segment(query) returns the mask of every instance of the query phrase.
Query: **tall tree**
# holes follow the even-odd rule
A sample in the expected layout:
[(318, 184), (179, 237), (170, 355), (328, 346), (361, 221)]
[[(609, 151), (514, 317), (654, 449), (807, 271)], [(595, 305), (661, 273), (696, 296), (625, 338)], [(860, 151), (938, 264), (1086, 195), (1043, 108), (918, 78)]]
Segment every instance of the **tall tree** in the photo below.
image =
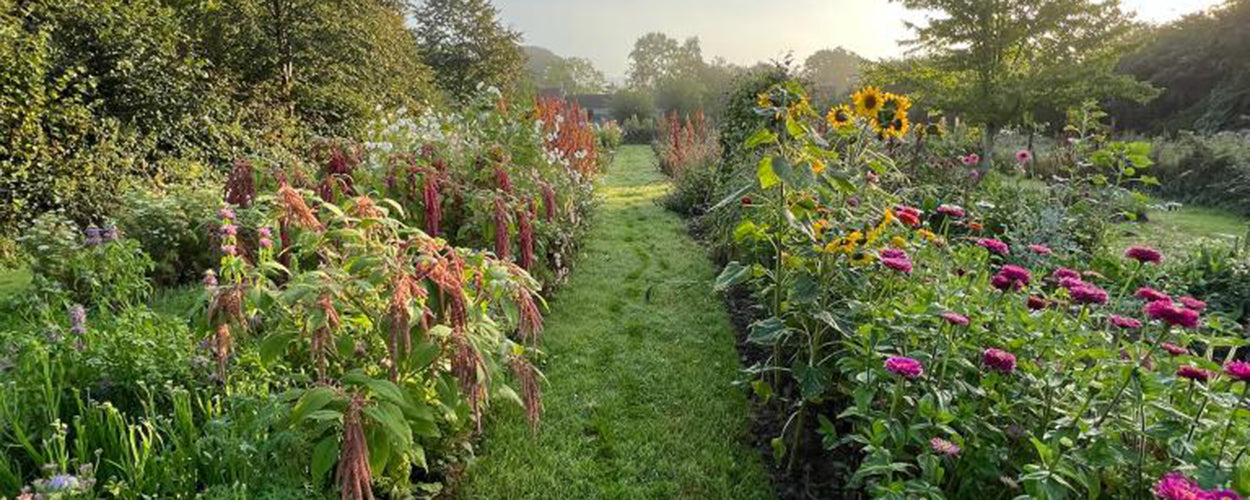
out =
[(596, 68), (590, 60), (578, 57), (559, 58), (545, 68), (540, 80), (543, 86), (560, 88), (567, 93), (582, 94), (603, 92), (607, 85), (607, 80), (604, 74)]
[(696, 36), (681, 42), (663, 33), (653, 32), (642, 36), (636, 42), (629, 56), (630, 62), (628, 77), (629, 86), (636, 89), (654, 90), (667, 80), (680, 79), (697, 79), (705, 66), (699, 41)]
[(487, 0), (427, 0), (413, 12), (417, 23), (415, 34), (424, 59), (435, 71), (435, 80), (439, 87), (452, 96), (462, 97), (474, 92), (479, 85), (492, 86), (508, 91), (521, 77), (525, 58), (519, 45), (521, 34), (506, 27), (500, 22), (497, 9)]
[(908, 42), (912, 54), (922, 55), (920, 66), (909, 60), (910, 71), (890, 71), (889, 65), (877, 74), (890, 82), (912, 86), (918, 95), (942, 110), (961, 112), (969, 121), (985, 127), (985, 148), (991, 148), (998, 130), (1041, 108), (1065, 109), (1087, 99), (1122, 97), (1145, 100), (1156, 94), (1152, 87), (1113, 70), (1137, 25), (1121, 9), (1117, 0), (897, 0), (908, 8), (935, 13), (924, 26), (908, 23), (916, 37)]
[(851, 91), (860, 73), (860, 66), (866, 61), (855, 53), (841, 47), (833, 49), (821, 49), (811, 55), (805, 60), (802, 70), (802, 76), (811, 83), (811, 92), (818, 102), (824, 104), (837, 99)]

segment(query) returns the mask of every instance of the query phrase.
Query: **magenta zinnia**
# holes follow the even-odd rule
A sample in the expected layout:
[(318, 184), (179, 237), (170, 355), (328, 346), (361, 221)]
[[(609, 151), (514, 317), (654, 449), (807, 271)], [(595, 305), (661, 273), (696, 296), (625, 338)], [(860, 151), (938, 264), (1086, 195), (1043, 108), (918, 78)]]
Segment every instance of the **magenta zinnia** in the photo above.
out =
[(1183, 306), (1189, 309), (1200, 312), (1204, 310), (1207, 306), (1206, 302), (1204, 302), (1190, 296), (1184, 296), (1179, 299)]
[(893, 270), (908, 274), (912, 271), (912, 264), (910, 260), (906, 258), (883, 258), (879, 260), (883, 265)]
[(940, 313), (940, 317), (952, 324), (965, 327), (969, 325), (970, 321), (967, 317), (951, 311)]
[(1214, 372), (1190, 365), (1183, 365), (1177, 369), (1176, 375), (1183, 378), (1189, 379), (1196, 382), (1206, 382), (1215, 376)]
[(1171, 300), (1170, 296), (1150, 287), (1142, 287), (1135, 291), (1134, 296), (1151, 302), (1160, 301), (1166, 301), (1170, 302)]
[(1138, 329), (1142, 327), (1142, 321), (1132, 318), (1125, 317), (1113, 314), (1110, 314), (1108, 318), (1109, 323), (1119, 328), (1126, 329)]
[(1158, 251), (1147, 247), (1134, 246), (1129, 248), (1125, 252), (1125, 257), (1135, 260), (1144, 264), (1147, 263), (1152, 263), (1156, 264), (1161, 262), (1162, 258), (1162, 254)]
[(1072, 278), (1080, 280), (1080, 273), (1072, 269), (1061, 267), (1056, 269), (1052, 272), (1051, 276), (1057, 279)]
[(1000, 255), (1008, 255), (1010, 252), (1008, 245), (1002, 241), (990, 238), (982, 238), (977, 240), (976, 244), (986, 249), (992, 253)]
[(1242, 361), (1233, 361), (1225, 365), (1224, 370), (1226, 374), (1237, 381), (1250, 382), (1250, 363)]
[(1156, 497), (1163, 500), (1200, 500), (1202, 491), (1196, 482), (1179, 472), (1171, 472), (1159, 480), (1153, 488), (1153, 492)]
[(1163, 343), (1161, 346), (1162, 349), (1168, 353), (1173, 356), (1178, 356), (1188, 354), (1189, 352), (1187, 348), (1170, 343)]
[(892, 373), (899, 375), (907, 379), (914, 379), (920, 377), (923, 373), (923, 366), (919, 361), (912, 358), (897, 356), (891, 356), (885, 360), (885, 368)]
[(1197, 328), (1199, 324), (1199, 313), (1191, 309), (1176, 306), (1169, 300), (1156, 300), (1148, 304), (1145, 308), (1145, 312), (1147, 316), (1153, 319), (1159, 320), (1174, 326), (1178, 325), (1190, 329)]
[(905, 251), (898, 249), (885, 249), (880, 252), (880, 257), (884, 259), (905, 259), (909, 258), (907, 253)]
[(1014, 371), (1016, 364), (1016, 357), (1011, 353), (995, 348), (988, 348), (983, 353), (983, 363), (988, 367), (994, 370), (1004, 373), (1010, 373)]
[(1090, 284), (1074, 287), (1069, 290), (1071, 298), (1076, 302), (1082, 304), (1105, 304), (1108, 299), (1108, 293), (1101, 288)]
[(1003, 265), (998, 273), (1010, 280), (1022, 283), (1026, 285), (1030, 283), (1031, 274), (1028, 270), (1019, 266), (1011, 265)]
[(1049, 255), (1053, 253), (1051, 249), (1045, 245), (1037, 244), (1031, 244), (1033, 245), (1028, 245), (1028, 249), (1038, 254), (1043, 255)]

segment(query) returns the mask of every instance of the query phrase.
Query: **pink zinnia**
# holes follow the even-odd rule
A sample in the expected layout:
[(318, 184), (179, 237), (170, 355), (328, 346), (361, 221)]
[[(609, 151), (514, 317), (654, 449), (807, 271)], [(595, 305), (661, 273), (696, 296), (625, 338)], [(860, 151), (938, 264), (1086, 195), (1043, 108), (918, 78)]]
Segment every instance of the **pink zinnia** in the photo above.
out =
[(1246, 382), (1250, 382), (1250, 363), (1242, 361), (1233, 361), (1224, 366), (1225, 373), (1235, 380)]
[(1093, 285), (1087, 284), (1086, 285), (1074, 287), (1069, 290), (1070, 295), (1075, 302), (1082, 304), (1105, 304), (1108, 299), (1108, 293), (1103, 289)]
[(1183, 365), (1177, 369), (1176, 375), (1180, 377), (1189, 379), (1198, 382), (1206, 382), (1215, 376), (1214, 372), (1190, 365)]
[(1009, 248), (1007, 244), (999, 240), (988, 238), (982, 238), (977, 240), (976, 244), (986, 249), (992, 253), (1002, 255), (1006, 255), (1010, 253)]
[(962, 208), (956, 205), (942, 204), (937, 207), (936, 212), (955, 218), (963, 218), (966, 214)]
[(1070, 278), (1080, 279), (1080, 274), (1075, 270), (1063, 267), (1061, 267), (1056, 269), (1052, 272), (1051, 276), (1057, 279)]
[(940, 313), (941, 318), (954, 325), (967, 327), (970, 323), (970, 321), (967, 317), (951, 311)]
[(1027, 163), (1032, 161), (1033, 157), (1032, 153), (1026, 149), (1020, 149), (1015, 155), (1017, 162), (1022, 163)]
[(1026, 301), (1027, 307), (1031, 310), (1040, 310), (1046, 308), (1049, 304), (1047, 300), (1039, 296), (1034, 295), (1030, 295)]
[(1189, 309), (1200, 312), (1204, 310), (1207, 306), (1206, 302), (1204, 302), (1190, 296), (1184, 296), (1179, 299), (1183, 306)]
[(1175, 356), (1185, 355), (1189, 353), (1187, 348), (1170, 343), (1163, 343), (1161, 346), (1162, 349), (1170, 354), (1170, 355)]
[(885, 249), (880, 252), (880, 258), (905, 259), (909, 258), (906, 252), (902, 250), (898, 249)]
[(1043, 255), (1049, 255), (1054, 252), (1048, 247), (1044, 245), (1038, 244), (1030, 244), (1027, 248), (1032, 251), (1038, 254)]
[(1164, 500), (1199, 500), (1202, 491), (1196, 482), (1179, 472), (1171, 472), (1159, 480), (1153, 488), (1153, 492), (1157, 498)]
[(1013, 281), (1021, 282), (1025, 285), (1030, 284), (1031, 275), (1028, 270), (1019, 266), (1011, 265), (1003, 265), (998, 273)]
[(983, 353), (983, 363), (990, 368), (1003, 373), (1010, 373), (1014, 371), (1016, 364), (1016, 357), (1011, 353), (995, 348), (988, 348)]
[(1135, 291), (1134, 296), (1151, 302), (1160, 301), (1166, 301), (1170, 302), (1171, 300), (1170, 296), (1150, 287), (1142, 287)]
[(958, 456), (961, 450), (959, 446), (949, 441), (935, 437), (930, 440), (930, 444), (933, 451), (937, 454), (952, 457)]
[(1191, 309), (1181, 307), (1177, 307), (1168, 300), (1158, 300), (1150, 303), (1145, 307), (1145, 312), (1148, 317), (1162, 321), (1173, 326), (1178, 325), (1187, 328), (1197, 328), (1199, 324), (1199, 313)]
[(908, 274), (913, 270), (912, 264), (910, 260), (905, 258), (884, 258), (880, 260), (883, 265), (893, 270)]
[(1129, 247), (1125, 252), (1125, 257), (1136, 260), (1142, 263), (1160, 263), (1162, 259), (1162, 254), (1158, 251), (1150, 248), (1137, 246)]
[(1109, 323), (1119, 328), (1126, 329), (1138, 329), (1142, 327), (1142, 321), (1132, 318), (1125, 317), (1113, 314), (1110, 314), (1108, 318)]
[(900, 221), (909, 226), (915, 227), (920, 225), (920, 217), (922, 213), (921, 211), (913, 207), (899, 205), (895, 207), (896, 216)]
[(1018, 290), (1023, 287), (1023, 283), (1012, 280), (1001, 274), (995, 274), (990, 280), (991, 286), (1002, 291)]
[(897, 356), (891, 356), (885, 360), (885, 368), (892, 373), (899, 375), (907, 379), (915, 379), (919, 377), (923, 374), (923, 367), (920, 362), (912, 358)]
[(962, 163), (966, 166), (971, 166), (976, 165), (980, 163), (980, 157), (977, 153), (972, 153), (962, 157), (961, 158)]
[(1059, 280), (1059, 287), (1071, 290), (1080, 287), (1087, 286), (1088, 284), (1079, 278), (1070, 277), (1066, 277)]

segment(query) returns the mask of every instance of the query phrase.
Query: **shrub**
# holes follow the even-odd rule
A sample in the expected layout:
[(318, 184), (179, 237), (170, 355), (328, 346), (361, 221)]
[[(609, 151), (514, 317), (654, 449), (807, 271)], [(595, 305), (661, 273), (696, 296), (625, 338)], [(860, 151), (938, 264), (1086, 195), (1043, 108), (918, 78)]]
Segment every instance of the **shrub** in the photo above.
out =
[(632, 116), (624, 121), (623, 130), (624, 137), (622, 141), (626, 144), (651, 144), (655, 137), (655, 125), (650, 119), (642, 119), (635, 116)]
[(676, 113), (670, 113), (666, 119), (659, 122), (657, 137), (652, 146), (658, 160), (658, 168), (673, 180), (673, 189), (664, 199), (665, 206), (679, 213), (688, 214), (700, 214), (713, 203), (712, 198), (718, 190), (720, 150), (716, 135), (709, 128), (702, 113), (698, 112), (681, 120)]
[(124, 236), (138, 241), (143, 249), (154, 261), (152, 277), (157, 284), (166, 285), (180, 284), (198, 280), (202, 272), (214, 264), (216, 256), (214, 232), (215, 228), (215, 207), (221, 206), (221, 195), (210, 183), (176, 185), (159, 191), (152, 189), (132, 189), (125, 196), (117, 215), (117, 226)]
[(122, 236), (115, 226), (103, 227), (90, 226), (81, 231), (58, 212), (49, 212), (37, 219), (28, 232), (21, 239), (25, 254), (31, 257), (30, 267), (37, 287), (44, 296), (72, 303), (115, 307), (138, 303), (151, 291), (151, 285), (147, 280), (147, 274), (153, 265), (151, 259), (142, 251), (138, 242)]

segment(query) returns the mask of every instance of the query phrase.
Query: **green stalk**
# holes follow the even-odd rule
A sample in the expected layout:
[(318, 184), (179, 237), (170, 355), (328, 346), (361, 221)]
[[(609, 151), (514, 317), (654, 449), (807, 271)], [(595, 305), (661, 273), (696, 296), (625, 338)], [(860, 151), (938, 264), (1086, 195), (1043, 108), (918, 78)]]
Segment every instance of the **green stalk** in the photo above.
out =
[(1221, 467), (1228, 435), (1234, 420), (1236, 411), (1243, 406), (1247, 398), (1247, 394), (1250, 393), (1250, 381), (1243, 382), (1243, 390), (1241, 395), (1238, 400), (1237, 404), (1231, 410), (1227, 419), (1225, 428), (1222, 434), (1219, 450), (1217, 457), (1217, 469)]

